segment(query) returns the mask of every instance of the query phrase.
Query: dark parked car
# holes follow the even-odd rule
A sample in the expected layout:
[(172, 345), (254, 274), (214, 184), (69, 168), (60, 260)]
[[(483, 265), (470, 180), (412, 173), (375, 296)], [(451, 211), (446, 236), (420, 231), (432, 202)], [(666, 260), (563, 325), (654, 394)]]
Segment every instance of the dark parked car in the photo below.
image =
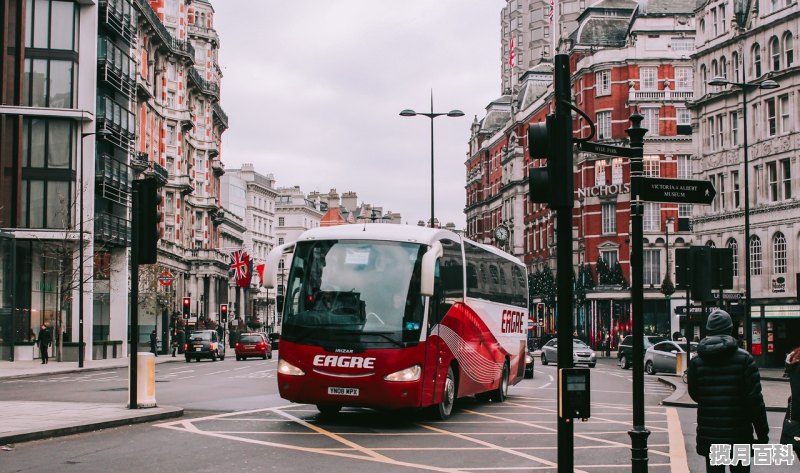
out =
[(273, 350), (275, 350), (279, 349), (279, 345), (280, 333), (273, 333), (269, 334), (268, 338)]
[[(685, 353), (685, 343), (681, 343), (672, 341), (662, 341), (648, 348), (645, 353), (644, 363), (645, 373), (653, 375), (659, 372), (672, 373), (676, 373), (677, 365), (677, 353)], [(693, 358), (696, 354), (697, 346), (697, 342), (692, 342), (690, 346), (691, 353), (689, 357)]]
[(525, 366), (524, 379), (530, 379), (534, 378), (534, 361), (535, 359), (532, 352), (528, 351), (525, 356)]
[(239, 361), (251, 357), (260, 357), (264, 359), (272, 359), (272, 346), (268, 342), (265, 334), (261, 333), (242, 333), (235, 347), (236, 360)]
[[(628, 369), (631, 365), (633, 357), (632, 355), (633, 351), (632, 343), (633, 339), (632, 335), (627, 335), (619, 345), (617, 354), (619, 366), (624, 369)], [(644, 350), (646, 350), (655, 344), (666, 340), (666, 338), (659, 336), (644, 336)]]
[(215, 362), (217, 359), (224, 360), (225, 356), (225, 346), (219, 339), (217, 332), (214, 330), (198, 330), (190, 332), (184, 345), (185, 358), (187, 363), (194, 359), (199, 361), (200, 358), (209, 358)]

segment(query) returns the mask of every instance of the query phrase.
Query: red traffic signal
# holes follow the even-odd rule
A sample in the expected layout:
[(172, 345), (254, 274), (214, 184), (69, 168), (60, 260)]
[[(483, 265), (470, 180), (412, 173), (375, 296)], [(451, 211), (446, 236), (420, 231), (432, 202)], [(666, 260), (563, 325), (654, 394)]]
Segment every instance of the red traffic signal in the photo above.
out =
[(183, 309), (183, 314), (184, 318), (188, 319), (190, 317), (191, 299), (190, 297), (183, 297), (182, 307)]
[(220, 304), (219, 309), (220, 318), (222, 321), (226, 321), (228, 316), (228, 304)]

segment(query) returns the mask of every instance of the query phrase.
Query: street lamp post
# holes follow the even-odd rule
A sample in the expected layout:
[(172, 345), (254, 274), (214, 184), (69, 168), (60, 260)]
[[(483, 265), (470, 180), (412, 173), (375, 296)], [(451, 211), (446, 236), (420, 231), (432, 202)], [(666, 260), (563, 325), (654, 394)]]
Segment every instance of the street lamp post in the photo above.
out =
[(431, 110), (429, 113), (419, 112), (409, 109), (405, 109), (400, 112), (400, 116), (408, 117), (420, 115), (430, 118), (431, 142), (431, 199), (430, 204), (431, 210), (430, 223), (430, 227), (434, 228), (434, 128), (433, 119), (439, 116), (458, 117), (464, 116), (464, 114), (461, 110), (455, 109), (445, 113), (435, 113), (433, 110), (433, 101), (432, 90), (431, 93)]
[(707, 85), (720, 86), (732, 85), (742, 89), (743, 142), (743, 162), (744, 168), (743, 172), (744, 186), (744, 220), (745, 272), (745, 305), (744, 326), (746, 345), (748, 351), (752, 352), (751, 283), (750, 261), (751, 257), (750, 244), (750, 209), (749, 186), (749, 167), (747, 113), (747, 91), (753, 89), (774, 89), (779, 87), (778, 83), (773, 80), (766, 80), (759, 82), (744, 82), (744, 66), (742, 72), (742, 82), (730, 81), (723, 77), (714, 77)]

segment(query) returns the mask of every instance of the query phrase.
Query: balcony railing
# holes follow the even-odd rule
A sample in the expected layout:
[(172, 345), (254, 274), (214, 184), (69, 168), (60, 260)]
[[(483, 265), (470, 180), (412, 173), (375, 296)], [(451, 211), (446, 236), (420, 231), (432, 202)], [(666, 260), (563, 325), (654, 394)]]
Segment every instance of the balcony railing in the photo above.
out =
[(173, 53), (182, 54), (193, 61), (196, 50), (187, 42), (181, 41), (174, 38), (153, 9), (148, 0), (136, 0), (136, 4), (149, 24), (153, 28), (157, 35), (165, 46), (171, 49)]
[(211, 162), (211, 167), (214, 174), (218, 176), (222, 176), (225, 172), (225, 167), (223, 162), (219, 159), (212, 159)]
[(130, 222), (123, 218), (107, 213), (97, 213), (95, 216), (95, 238), (102, 241), (115, 245), (122, 246), (129, 246), (131, 241), (131, 229)]
[(205, 37), (217, 45), (219, 41), (218, 35), (215, 29), (201, 26), (194, 24), (189, 24), (187, 27), (187, 32), (189, 35)]
[(97, 109), (96, 113), (97, 121), (97, 130), (105, 130), (104, 139), (108, 140), (123, 149), (128, 150), (135, 135), (135, 118), (133, 114), (109, 97), (102, 95), (98, 95), (97, 100)]
[(663, 100), (686, 101), (693, 100), (694, 92), (690, 90), (659, 90), (649, 91), (633, 90), (630, 95), (630, 100)]
[(201, 92), (212, 96), (219, 99), (219, 86), (213, 82), (207, 81), (202, 78), (200, 74), (194, 67), (189, 68), (188, 78)]
[(135, 35), (135, 28), (133, 7), (128, 0), (99, 0), (99, 16), (101, 24), (104, 24), (114, 31), (129, 44), (131, 44)]
[(136, 85), (135, 76), (135, 64), (133, 60), (110, 40), (106, 37), (100, 36), (98, 39), (98, 64), (99, 78), (106, 83), (125, 95), (128, 99), (132, 98), (133, 92)]
[(223, 111), (222, 107), (218, 103), (214, 103), (212, 107), (213, 113), (213, 118), (218, 122), (220, 126), (226, 129), (228, 128), (228, 118), (227, 114)]
[(95, 172), (95, 179), (100, 195), (105, 198), (126, 206), (130, 198), (131, 190), (130, 176), (129, 167), (123, 163), (106, 154), (102, 154), (96, 161)]
[(186, 195), (194, 192), (194, 186), (191, 179), (189, 175), (185, 175), (173, 176), (169, 184), (178, 188), (182, 194)]

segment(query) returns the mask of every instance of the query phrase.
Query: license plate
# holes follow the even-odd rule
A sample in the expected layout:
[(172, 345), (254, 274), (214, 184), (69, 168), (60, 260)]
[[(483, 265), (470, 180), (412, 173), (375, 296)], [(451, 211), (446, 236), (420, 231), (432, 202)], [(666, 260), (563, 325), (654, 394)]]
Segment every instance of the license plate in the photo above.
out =
[(254, 349), (255, 347), (255, 345), (245, 345), (244, 348), (247, 349)]
[(198, 352), (202, 350), (202, 348), (195, 348), (196, 352)]
[(332, 387), (328, 387), (328, 394), (330, 395), (359, 396), (359, 389), (357, 388)]

